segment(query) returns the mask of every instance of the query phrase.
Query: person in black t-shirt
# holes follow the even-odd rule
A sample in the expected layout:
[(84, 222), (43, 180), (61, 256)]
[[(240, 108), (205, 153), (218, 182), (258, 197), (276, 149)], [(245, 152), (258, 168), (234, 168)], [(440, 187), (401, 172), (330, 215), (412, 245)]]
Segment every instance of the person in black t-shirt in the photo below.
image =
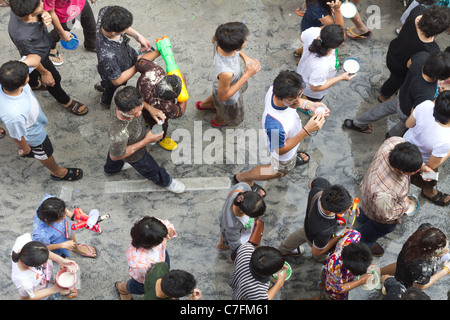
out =
[(391, 75), (383, 84), (378, 97), (379, 102), (383, 102), (391, 98), (401, 86), (405, 78), (408, 71), (407, 63), (414, 53), (425, 51), (430, 52), (440, 50), (438, 45), (435, 41), (435, 36), (447, 30), (450, 26), (450, 9), (447, 7), (437, 6), (433, 6), (429, 8), (420, 5), (413, 9), (404, 24), (397, 38), (391, 41), (386, 58), (386, 63)]
[(365, 133), (372, 133), (372, 128), (370, 123), (392, 114), (397, 114), (400, 120), (396, 125), (392, 127), (386, 135), (387, 138), (393, 136), (402, 136), (406, 130), (405, 121), (410, 115), (414, 107), (427, 100), (435, 100), (439, 91), (438, 81), (446, 79), (450, 77), (450, 52), (443, 51), (429, 53), (427, 52), (420, 52), (414, 55), (410, 60), (408, 73), (405, 80), (401, 86), (399, 94), (392, 99), (383, 102), (354, 119), (347, 119), (344, 121), (343, 128)]
[(278, 248), (283, 255), (301, 255), (300, 245), (306, 242), (311, 245), (311, 253), (316, 260), (322, 261), (328, 251), (334, 247), (337, 242), (342, 237), (338, 236), (334, 236), (337, 226), (336, 215), (346, 213), (352, 204), (352, 199), (348, 191), (342, 185), (331, 185), (328, 180), (321, 178), (317, 178), (310, 182), (309, 186), (311, 190), (308, 197), (307, 211), (303, 227), (293, 232), (284, 240), (283, 240)]

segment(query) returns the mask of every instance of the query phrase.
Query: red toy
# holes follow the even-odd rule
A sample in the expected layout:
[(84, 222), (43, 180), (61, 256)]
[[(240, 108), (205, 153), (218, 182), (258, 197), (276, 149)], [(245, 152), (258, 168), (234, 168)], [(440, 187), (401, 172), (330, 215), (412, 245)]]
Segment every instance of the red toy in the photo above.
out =
[(89, 215), (85, 214), (82, 209), (78, 208), (74, 208), (74, 214), (71, 220), (78, 221), (71, 226), (71, 230), (77, 230), (83, 228), (93, 231), (97, 233), (103, 233), (98, 223), (107, 219), (110, 218), (110, 214), (99, 216), (99, 212), (96, 208), (90, 211)]

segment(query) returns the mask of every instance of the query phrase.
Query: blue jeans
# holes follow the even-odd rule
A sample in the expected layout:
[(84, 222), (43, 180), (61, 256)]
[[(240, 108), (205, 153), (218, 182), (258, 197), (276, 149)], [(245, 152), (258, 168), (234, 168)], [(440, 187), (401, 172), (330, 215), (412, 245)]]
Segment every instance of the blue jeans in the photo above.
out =
[[(160, 167), (151, 155), (146, 151), (144, 155), (139, 161), (129, 164), (144, 177), (150, 180), (157, 185), (163, 187), (169, 186), (172, 181), (172, 177), (168, 174), (164, 168)], [(114, 174), (120, 172), (125, 162), (122, 160), (112, 161), (108, 152), (106, 163), (104, 166), (104, 172), (108, 174)]]
[(372, 220), (365, 215), (361, 209), (360, 214), (357, 221), (360, 225), (355, 229), (361, 233), (361, 242), (365, 244), (370, 247), (380, 238), (391, 232), (396, 228), (396, 224), (383, 224)]
[[(130, 294), (142, 295), (145, 293), (144, 288), (144, 284), (137, 281), (133, 278), (132, 278), (127, 282), (126, 286), (127, 290)], [(168, 265), (170, 271), (170, 258), (167, 250), (164, 252), (166, 253), (166, 257), (165, 261)]]

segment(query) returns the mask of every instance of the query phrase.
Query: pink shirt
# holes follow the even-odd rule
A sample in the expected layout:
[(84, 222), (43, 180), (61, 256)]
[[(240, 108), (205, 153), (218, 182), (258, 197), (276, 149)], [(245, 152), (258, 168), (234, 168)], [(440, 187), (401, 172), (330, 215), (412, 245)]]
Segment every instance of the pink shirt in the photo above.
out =
[(79, 15), (85, 6), (86, 0), (43, 0), (44, 8), (45, 11), (49, 11), (53, 8), (60, 21), (60, 23), (64, 23), (72, 20)]

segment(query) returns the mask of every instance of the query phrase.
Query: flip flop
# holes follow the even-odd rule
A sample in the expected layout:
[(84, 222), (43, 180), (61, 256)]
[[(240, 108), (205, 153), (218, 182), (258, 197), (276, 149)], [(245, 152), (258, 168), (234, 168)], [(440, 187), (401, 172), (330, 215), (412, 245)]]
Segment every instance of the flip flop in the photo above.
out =
[(216, 112), (216, 108), (204, 108), (200, 107), (200, 105), (202, 101), (197, 101), (196, 106), (197, 110), (202, 111), (209, 111)]
[(227, 123), (225, 124), (216, 124), (213, 120), (212, 118), (211, 121), (211, 126), (216, 127), (223, 127), (231, 125)]
[(306, 115), (310, 118), (313, 116), (313, 112), (310, 110), (304, 110), (300, 108), (297, 108), (297, 110)]
[(6, 131), (2, 128), (0, 128), (0, 139), (4, 138), (6, 134)]
[[(121, 290), (119, 290), (117, 285), (118, 285), (119, 282), (115, 282), (115, 289), (119, 296), (119, 299), (122, 300), (121, 297), (122, 296), (127, 296), (131, 294), (129, 293), (123, 293), (119, 291)], [(134, 300), (133, 299), (132, 295), (130, 300)]]
[(70, 299), (76, 298), (78, 293), (77, 289), (76, 288), (72, 288), (70, 292), (66, 297)]
[(302, 7), (300, 7), (295, 10), (295, 11), (297, 15), (303, 17), (306, 11), (307, 10), (300, 8)]
[(62, 57), (58, 50), (56, 53), (48, 53), (50, 59), (50, 57), (55, 58), (60, 60), (60, 62), (53, 61), (51, 58), (50, 61), (56, 66), (60, 66), (65, 62), (62, 59)]
[(99, 252), (94, 246), (90, 246), (83, 244), (78, 245), (80, 246), (87, 247), (89, 251), (89, 253), (84, 253), (86, 254), (77, 253), (84, 257), (95, 259), (98, 258)]
[[(297, 153), (296, 166), (300, 166), (306, 164), (310, 161), (310, 155), (304, 151), (300, 151)], [(306, 155), (308, 158), (306, 161), (300, 154)]]
[(371, 134), (373, 130), (372, 129), (371, 125), (366, 125), (368, 126), (364, 129), (361, 128), (356, 126), (353, 121), (352, 119), (346, 119), (343, 124), (341, 128), (353, 130), (358, 132), (367, 134)]
[(266, 190), (259, 185), (255, 183), (253, 183), (252, 187), (251, 185), (251, 190), (254, 192), (260, 193), (261, 189), (264, 193), (264, 195), (260, 195), (264, 198), (267, 194)]
[(345, 30), (345, 33), (347, 37), (353, 40), (369, 39), (372, 35), (372, 33), (370, 30), (367, 32), (363, 34), (359, 35), (354, 32), (355, 27), (350, 27)]
[(83, 177), (83, 173), (82, 169), (78, 168), (67, 168), (68, 170), (67, 174), (63, 177), (61, 178), (51, 174), (51, 179), (55, 181), (75, 181), (80, 179)]

